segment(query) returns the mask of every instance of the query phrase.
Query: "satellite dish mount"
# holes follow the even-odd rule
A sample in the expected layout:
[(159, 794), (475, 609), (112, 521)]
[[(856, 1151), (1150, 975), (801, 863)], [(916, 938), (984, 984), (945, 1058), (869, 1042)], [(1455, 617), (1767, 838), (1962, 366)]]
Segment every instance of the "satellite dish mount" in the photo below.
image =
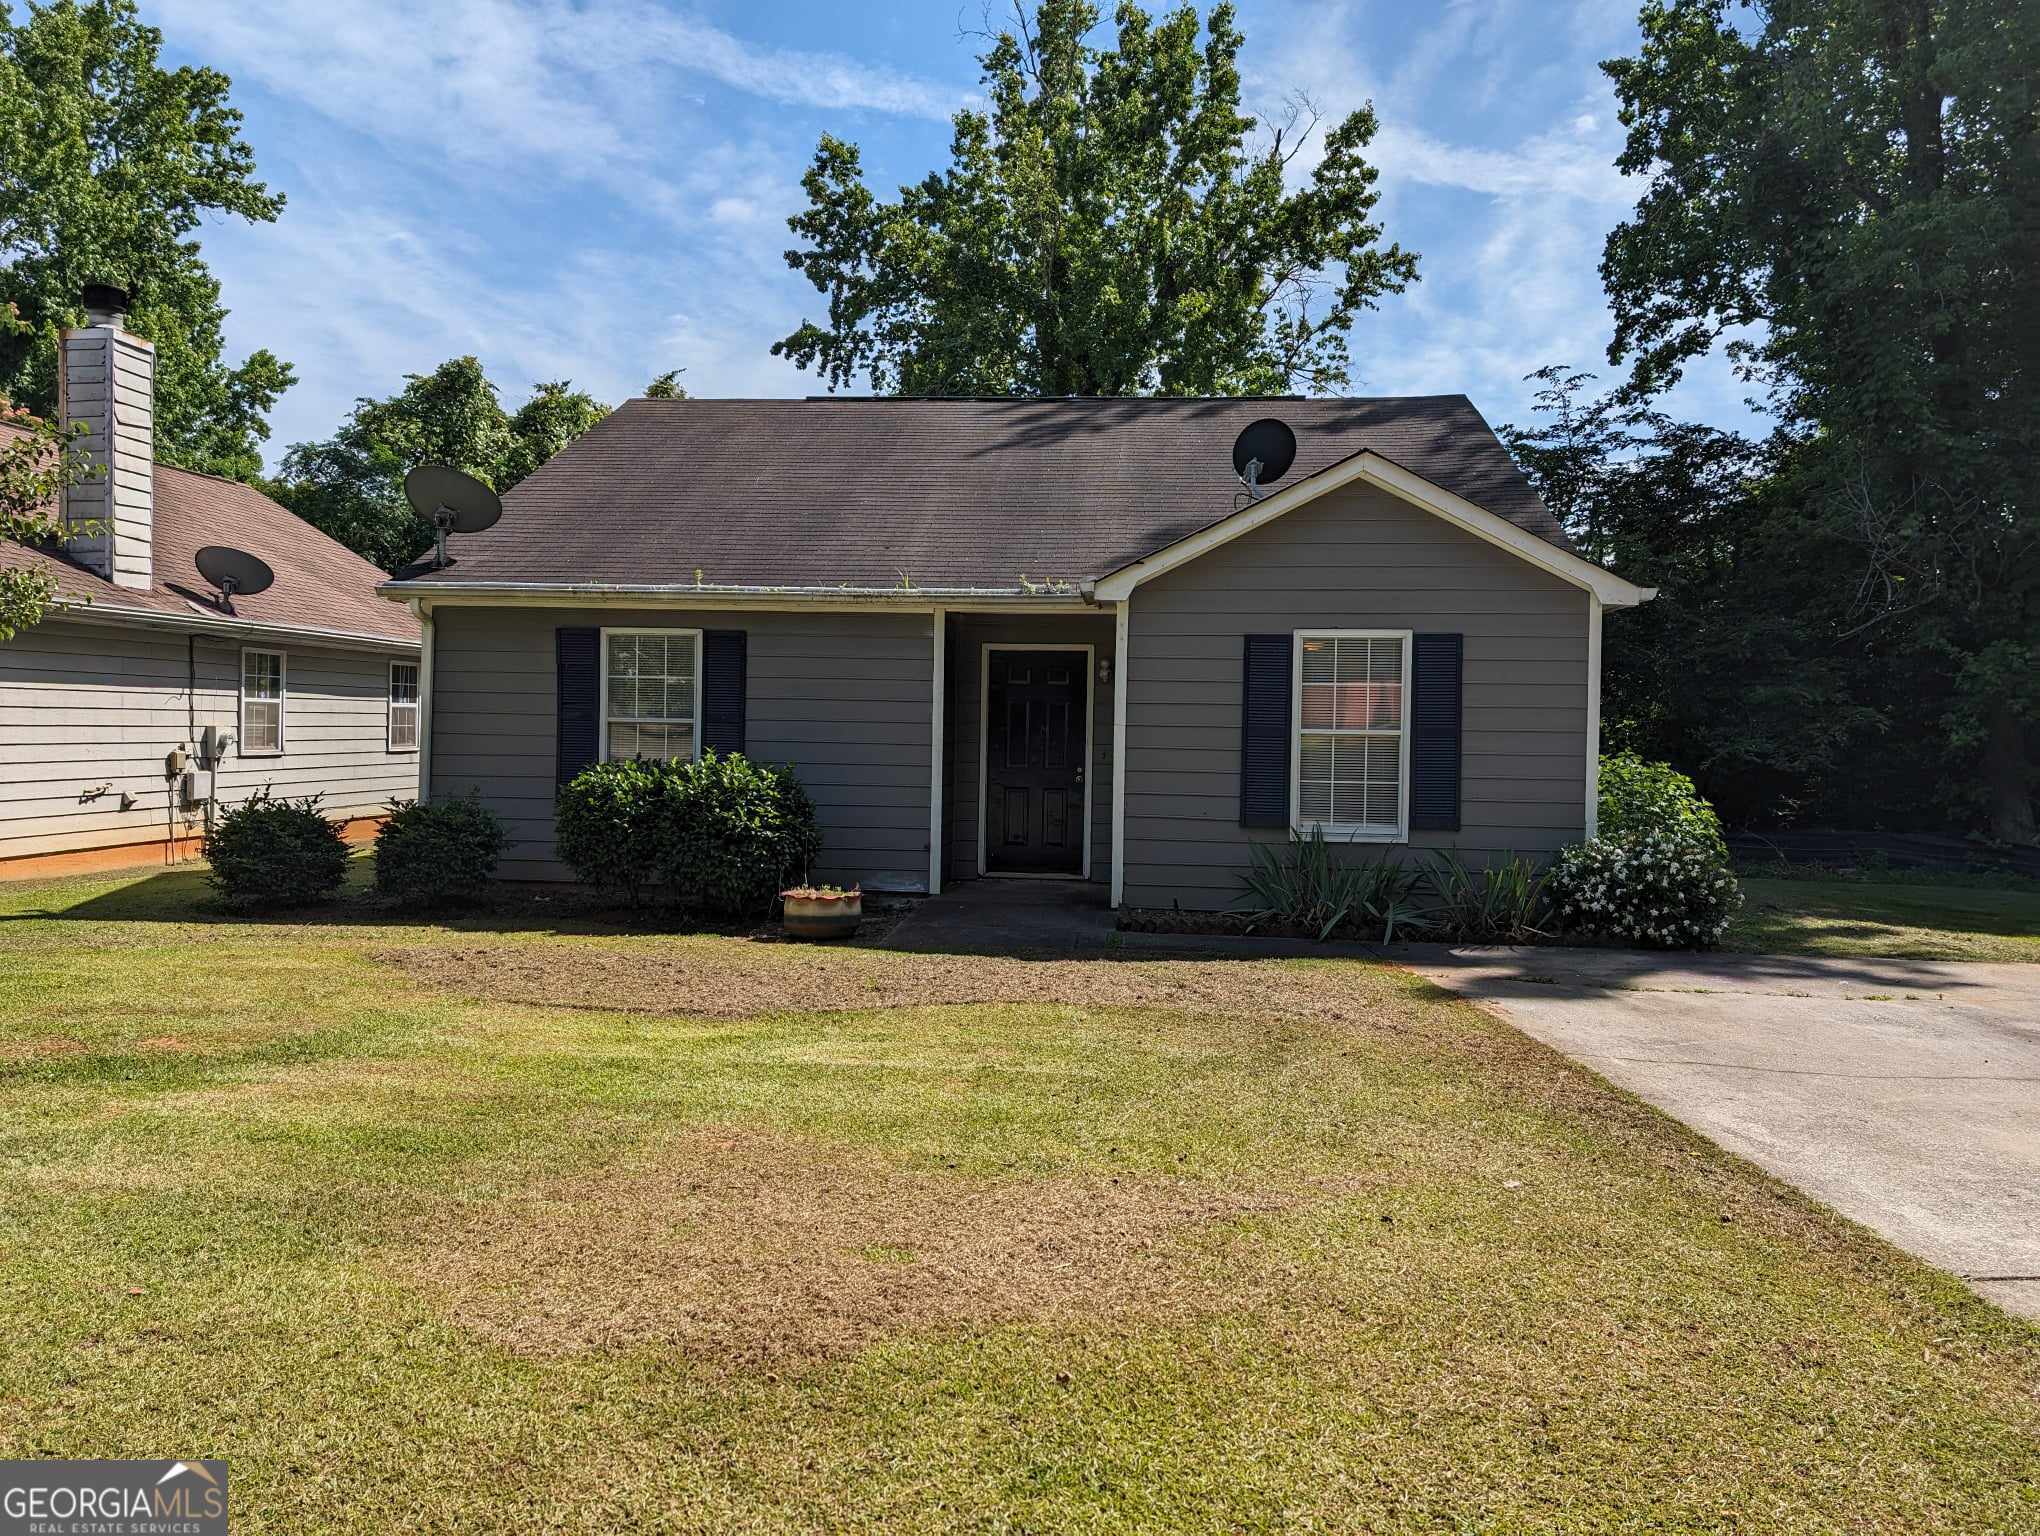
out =
[[(1259, 500), (1264, 486), (1282, 477), (1292, 466), (1296, 451), (1296, 435), (1286, 423), (1276, 418), (1263, 418), (1250, 424), (1239, 433), (1232, 450), (1233, 469), (1246, 490), (1242, 493), (1246, 504)], [(1236, 508), (1242, 504), (1241, 498), (1235, 497)]]
[(198, 572), (219, 591), (218, 605), (231, 616), (234, 612), (233, 599), (236, 593), (254, 595), (266, 590), (274, 583), (274, 573), (267, 563), (245, 551), (223, 546), (205, 546), (194, 554), (194, 564)]
[(479, 532), (495, 524), (501, 518), (502, 506), (495, 492), (478, 479), (442, 464), (422, 464), (408, 472), (404, 482), (406, 496), (413, 508), (434, 529), (435, 547), (433, 569), (448, 566), (447, 541), (449, 534)]

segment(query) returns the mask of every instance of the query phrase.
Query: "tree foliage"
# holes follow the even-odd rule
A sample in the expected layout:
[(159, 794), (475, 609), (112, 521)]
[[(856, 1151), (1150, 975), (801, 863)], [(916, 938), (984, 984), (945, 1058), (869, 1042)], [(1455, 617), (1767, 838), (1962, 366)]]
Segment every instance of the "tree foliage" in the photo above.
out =
[(1778, 558), (1823, 562), (1810, 624), (1886, 665), (1887, 689), (1941, 683), (1927, 726), (1952, 753), (1945, 766), (1976, 786), (1984, 823), (2002, 838), (2034, 838), (2035, 728), (2040, 712), (2040, 318), (2040, 14), (2034, 0), (1764, 0), (1731, 17), (1723, 0), (1647, 0), (1639, 55), (1609, 63), (1629, 137), (1619, 164), (1649, 181), (1633, 217), (1609, 235), (1602, 270), (1618, 323), (1611, 358), (1631, 363), (1631, 390), (1654, 392), (1724, 338), (1743, 375), (1766, 391), (1792, 447), (1770, 535)]
[[(0, 541), (32, 546), (55, 545), (63, 532), (60, 521), (61, 493), (86, 473), (86, 463), (73, 447), (74, 435), (0, 397), (0, 447)], [(26, 567), (0, 568), (0, 642), (9, 641), (44, 618), (56, 595), (55, 583), (44, 570)], [(87, 532), (95, 525), (80, 525), (73, 532)], [(9, 317), (0, 311), (0, 323)]]
[(825, 135), (804, 180), (810, 206), (788, 222), (804, 245), (786, 256), (829, 299), (827, 324), (806, 322), (772, 348), (839, 389), (866, 375), (877, 391), (922, 395), (1216, 395), (1337, 390), (1348, 377), (1347, 338), (1360, 312), (1417, 279), (1417, 257), (1381, 240), (1374, 169), (1363, 156), (1377, 126), (1369, 107), (1330, 127), (1306, 176), (1301, 156), (1318, 126), (1306, 103), (1297, 102), (1280, 130), (1256, 144), (1257, 120), (1242, 110), (1238, 58), (1244, 41), (1230, 4), (1216, 5), (1204, 20), (1187, 4), (1157, 20), (1131, 2), (1118, 5), (1110, 48), (1087, 41), (1102, 13), (1086, 0), (1042, 0), (1030, 18), (1023, 8), (980, 57), (988, 106), (955, 114), (949, 166), (881, 201), (867, 187), (857, 146)]
[(403, 493), (403, 476), (419, 463), (440, 462), (477, 476), (499, 492), (507, 491), (607, 414), (608, 408), (564, 381), (542, 383), (514, 414), (506, 413), (476, 357), (450, 358), (429, 374), (408, 376), (404, 389), (384, 399), (361, 398), (331, 440), (293, 445), (270, 492), (300, 516), (389, 572), (415, 561), (432, 543), (432, 529), (412, 511)]
[(1974, 776), (1958, 770), (1975, 754), (1951, 753), (1943, 718), (1953, 683), (1947, 658), (1926, 650), (1894, 648), (1886, 630), (1862, 630), (1851, 617), (1854, 580), (1849, 542), (1807, 492), (1801, 443), (1785, 432), (1762, 441), (1671, 418), (1620, 389), (1594, 395), (1591, 374), (1553, 366), (1538, 371), (1537, 422), (1503, 427), (1503, 438), (1584, 554), (1659, 592), (1653, 602), (1609, 618), (1603, 646), (1604, 737), (1609, 746), (1680, 765), (1734, 825), (1965, 826), (1975, 818)]
[(0, 2), (0, 304), (12, 301), (27, 324), (19, 333), (0, 331), (0, 393), (43, 416), (55, 413), (57, 335), (84, 318), (78, 298), (88, 281), (118, 282), (132, 293), (128, 326), (157, 347), (156, 450), (159, 459), (189, 468), (247, 479), (257, 471), (268, 411), (293, 380), (291, 369), (265, 349), (232, 366), (223, 359), (221, 294), (191, 235), (209, 213), (273, 222), (284, 202), (256, 179), (253, 152), (240, 136), (241, 114), (228, 104), (229, 78), (211, 69), (160, 67), (161, 32), (140, 23), (133, 0), (52, 0), (15, 19)]

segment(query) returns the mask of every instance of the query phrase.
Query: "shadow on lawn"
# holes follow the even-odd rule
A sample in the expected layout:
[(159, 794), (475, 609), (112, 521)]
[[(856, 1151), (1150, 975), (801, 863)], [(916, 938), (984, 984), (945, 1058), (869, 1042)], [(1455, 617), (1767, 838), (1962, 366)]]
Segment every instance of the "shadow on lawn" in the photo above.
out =
[[(978, 881), (955, 886), (937, 898), (879, 898), (865, 932), (846, 947), (911, 953), (1044, 961), (1270, 960), (1291, 959), (1384, 963), (1412, 969), (1464, 996), (1498, 1000), (1620, 990), (1785, 992), (1808, 995), (1945, 994), (1982, 984), (1964, 975), (1967, 962), (1871, 957), (1600, 949), (1569, 945), (1487, 948), (1429, 943), (1366, 944), (1282, 938), (1162, 935), (1118, 932), (1100, 888)], [(320, 907), (250, 912), (226, 908), (211, 889), (202, 866), (168, 869), (80, 899), (64, 900), (75, 881), (52, 882), (47, 903), (23, 891), (0, 924), (34, 921), (156, 922), (340, 929), (404, 927), (458, 934), (715, 935), (782, 942), (772, 928), (715, 928), (691, 924), (655, 907), (628, 908), (572, 886), (504, 882), (471, 908), (448, 912), (408, 911), (375, 896), (366, 866), (357, 862), (339, 899)]]
[[(123, 922), (294, 927), (417, 927), (465, 933), (551, 932), (577, 934), (729, 931), (676, 926), (658, 909), (620, 907), (575, 887), (504, 883), (473, 904), (445, 910), (415, 910), (396, 905), (376, 895), (366, 863), (357, 860), (335, 900), (312, 906), (248, 910), (228, 906), (212, 888), (204, 866), (188, 865), (166, 869), (82, 898), (70, 897), (79, 877), (33, 883), (28, 890), (0, 894), (12, 910), (0, 913), (0, 924), (57, 921)], [(35, 899), (46, 890), (50, 900)]]

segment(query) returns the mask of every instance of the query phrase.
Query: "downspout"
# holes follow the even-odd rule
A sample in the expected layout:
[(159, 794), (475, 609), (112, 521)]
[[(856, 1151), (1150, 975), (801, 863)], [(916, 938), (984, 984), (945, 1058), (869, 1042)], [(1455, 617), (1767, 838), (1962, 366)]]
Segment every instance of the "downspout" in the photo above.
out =
[(429, 802), (432, 755), (432, 725), (434, 702), (433, 672), (434, 668), (435, 628), (428, 599), (412, 598), (408, 604), (420, 624), (418, 763), (417, 799), (421, 803)]

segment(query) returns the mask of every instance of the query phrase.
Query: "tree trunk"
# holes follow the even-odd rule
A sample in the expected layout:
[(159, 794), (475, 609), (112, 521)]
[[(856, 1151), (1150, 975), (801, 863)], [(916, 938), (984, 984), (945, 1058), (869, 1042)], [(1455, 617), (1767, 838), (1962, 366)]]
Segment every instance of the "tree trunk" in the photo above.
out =
[(2027, 725), (2011, 705), (2003, 703), (1992, 714), (1990, 736), (1985, 749), (1982, 766), (1988, 801), (1989, 831), (1992, 838), (2016, 844), (2028, 844), (2040, 839), (2040, 826), (2037, 827), (2026, 741)]

